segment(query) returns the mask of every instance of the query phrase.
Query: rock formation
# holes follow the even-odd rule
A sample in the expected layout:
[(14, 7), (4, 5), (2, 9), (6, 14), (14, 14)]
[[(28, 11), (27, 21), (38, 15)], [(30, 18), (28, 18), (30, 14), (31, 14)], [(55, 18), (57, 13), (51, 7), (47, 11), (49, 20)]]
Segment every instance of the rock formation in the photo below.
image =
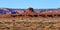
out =
[[(57, 9), (39, 9), (27, 8), (26, 10), (18, 9), (14, 9), (4, 8), (0, 8), (0, 17), (5, 17), (9, 16), (10, 17), (60, 17), (60, 9), (59, 8)], [(36, 10), (36, 11), (35, 12), (35, 10)], [(38, 10), (38, 11), (37, 12), (37, 10)]]

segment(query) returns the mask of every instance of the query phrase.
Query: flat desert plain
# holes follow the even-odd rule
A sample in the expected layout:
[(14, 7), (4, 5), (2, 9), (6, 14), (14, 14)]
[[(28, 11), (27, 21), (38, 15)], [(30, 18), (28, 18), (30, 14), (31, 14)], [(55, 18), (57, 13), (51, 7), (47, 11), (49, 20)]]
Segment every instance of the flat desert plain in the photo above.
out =
[(60, 30), (60, 18), (42, 18), (35, 17), (31, 18), (0, 18), (0, 30)]

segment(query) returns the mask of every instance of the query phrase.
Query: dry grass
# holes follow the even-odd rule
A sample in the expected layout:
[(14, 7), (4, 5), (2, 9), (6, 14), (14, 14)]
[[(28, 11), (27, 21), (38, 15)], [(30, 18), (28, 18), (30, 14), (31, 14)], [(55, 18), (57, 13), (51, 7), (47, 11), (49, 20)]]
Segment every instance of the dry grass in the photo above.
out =
[[(33, 17), (35, 18), (0, 18), (0, 29), (2, 29), (3, 30), (3, 29), (6, 30), (10, 29), (11, 30), (60, 30), (60, 18), (37, 18)], [(6, 22), (7, 22), (7, 23), (6, 24)], [(4, 28), (5, 28), (6, 29), (4, 29)]]

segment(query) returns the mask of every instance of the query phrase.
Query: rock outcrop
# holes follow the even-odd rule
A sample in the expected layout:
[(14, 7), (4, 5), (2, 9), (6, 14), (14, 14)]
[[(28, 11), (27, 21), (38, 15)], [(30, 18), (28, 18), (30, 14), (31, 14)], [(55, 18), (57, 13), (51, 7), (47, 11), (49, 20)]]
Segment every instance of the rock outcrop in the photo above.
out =
[(0, 17), (2, 17), (6, 16), (7, 18), (8, 15), (12, 17), (12, 16), (15, 17), (60, 17), (60, 9), (59, 8), (57, 9), (37, 9), (29, 8), (24, 10), (20, 9), (14, 9), (4, 8), (0, 8), (0, 12), (1, 16)]

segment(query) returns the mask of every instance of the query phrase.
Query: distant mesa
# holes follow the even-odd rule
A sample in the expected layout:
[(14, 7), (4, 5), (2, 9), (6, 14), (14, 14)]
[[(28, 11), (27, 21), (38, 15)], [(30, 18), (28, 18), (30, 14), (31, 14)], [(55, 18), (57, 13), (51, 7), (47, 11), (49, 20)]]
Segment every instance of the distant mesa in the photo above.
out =
[[(16, 9), (4, 8), (0, 8), (0, 14), (7, 14), (7, 13), (10, 14), (20, 14), (26, 12), (37, 12), (35, 11), (40, 12), (50, 12), (48, 11), (52, 12), (51, 11), (55, 12), (56, 10), (56, 12), (59, 11), (60, 11), (60, 8), (54, 9), (39, 9), (27, 8), (26, 10), (22, 9)], [(9, 12), (10, 13), (8, 13), (8, 12)]]
[(12, 17), (10, 16), (15, 17), (41, 17), (39, 16), (45, 17), (49, 17), (47, 16), (52, 17), (60, 17), (60, 8), (54, 9), (35, 9), (31, 8), (23, 9), (16, 9), (4, 8), (0, 8), (0, 15), (4, 17), (4, 14), (6, 18), (8, 16)]
[(33, 10), (35, 9), (31, 8), (26, 9), (30, 11), (33, 12), (35, 11)]

